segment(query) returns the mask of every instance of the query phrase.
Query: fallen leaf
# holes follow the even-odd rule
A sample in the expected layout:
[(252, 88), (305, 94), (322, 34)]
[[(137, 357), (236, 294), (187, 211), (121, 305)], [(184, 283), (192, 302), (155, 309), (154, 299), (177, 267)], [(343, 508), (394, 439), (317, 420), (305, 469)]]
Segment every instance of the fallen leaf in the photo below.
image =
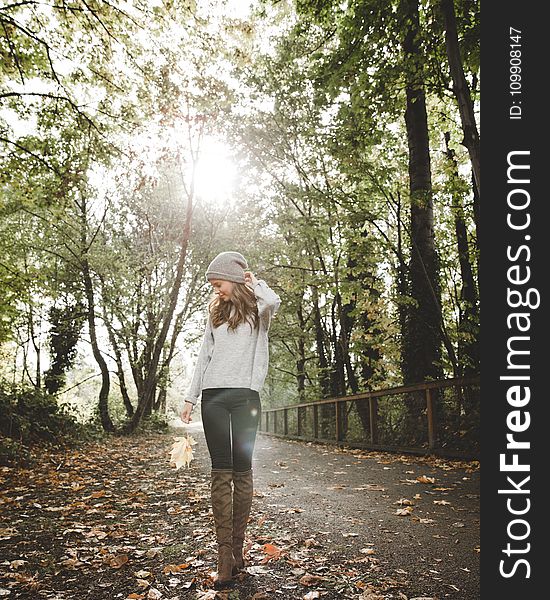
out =
[(178, 573), (188, 568), (191, 565), (188, 563), (183, 563), (179, 565), (176, 565), (170, 564), (164, 567), (163, 572), (165, 574), (171, 574)]
[(262, 550), (266, 555), (262, 561), (262, 565), (271, 560), (277, 560), (281, 554), (281, 550), (272, 544), (267, 543), (262, 546)]
[(89, 532), (83, 534), (87, 538), (94, 537), (100, 540), (106, 538), (108, 535), (108, 533), (104, 531), (99, 529), (94, 528), (89, 531)]
[(415, 518), (419, 523), (424, 524), (431, 524), (436, 522), (433, 519), (429, 518)]
[(412, 513), (413, 507), (411, 506), (406, 506), (408, 507), (401, 508), (396, 510), (395, 514), (399, 516), (408, 516)]
[(379, 594), (371, 584), (370, 583), (360, 596), (361, 600), (384, 600), (384, 596)]
[(141, 570), (134, 573), (134, 574), (137, 578), (144, 579), (151, 576), (153, 574), (149, 571), (143, 570)]
[(254, 565), (246, 568), (246, 572), (252, 575), (259, 576), (257, 575), (262, 575), (270, 572), (267, 568), (260, 565)]
[(327, 579), (325, 577), (307, 573), (301, 577), (299, 581), (299, 583), (305, 586), (310, 586), (315, 585)]
[(405, 498), (401, 498), (401, 499), (395, 502), (394, 503), (394, 504), (403, 505), (409, 505), (409, 506), (414, 504), (414, 502), (410, 500)]
[(320, 596), (318, 591), (310, 591), (303, 596), (303, 600), (313, 600), (319, 598)]
[(113, 568), (118, 569), (128, 562), (129, 559), (127, 554), (120, 554), (113, 557), (112, 557), (108, 560), (108, 564)]
[(451, 503), (451, 502), (444, 500), (434, 500), (433, 503), (439, 505), (450, 505)]
[(422, 475), (418, 477), (415, 480), (421, 483), (435, 483), (435, 478), (433, 477), (429, 477), (425, 475)]
[(18, 533), (16, 529), (12, 527), (7, 527), (9, 528), (0, 528), (0, 540), (5, 540), (9, 539)]

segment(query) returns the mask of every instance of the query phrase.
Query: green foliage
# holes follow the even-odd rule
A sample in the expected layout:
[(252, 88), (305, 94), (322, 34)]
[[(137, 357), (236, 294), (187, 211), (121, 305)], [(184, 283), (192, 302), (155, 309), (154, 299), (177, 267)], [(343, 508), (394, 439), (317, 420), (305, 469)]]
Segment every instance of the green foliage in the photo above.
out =
[(45, 444), (52, 445), (62, 445), (73, 443), (86, 437), (86, 430), (59, 406), (55, 398), (41, 390), (26, 386), (13, 386), (2, 380), (0, 384), (0, 445), (1, 449), (0, 462), (26, 456), (27, 448), (37, 445)]
[(49, 312), (49, 319), (52, 326), (50, 333), (51, 365), (45, 376), (45, 385), (48, 392), (53, 395), (60, 390), (64, 383), (65, 374), (72, 366), (77, 354), (77, 344), (80, 338), (80, 333), (85, 317), (84, 306), (79, 302), (72, 304), (66, 301), (62, 307), (52, 306)]
[[(443, 324), (448, 344), (441, 364), (446, 375), (460, 369), (468, 339), (479, 336), (475, 301), (463, 297), (461, 262), (469, 258), (476, 276), (477, 250), (467, 155), (460, 151), (462, 133), (452, 92), (445, 50), (445, 33), (438, 2), (419, 3), (418, 57), (404, 56), (401, 43), (409, 24), (402, 13), (407, 2), (372, 0), (258, 2), (250, 20), (230, 19), (183, 0), (151, 6), (141, 3), (76, 2), (69, 5), (13, 4), (0, 8), (0, 84), (0, 341), (13, 340), (21, 369), (41, 387), (46, 364), (45, 384), (52, 393), (60, 389), (74, 362), (81, 322), (83, 262), (89, 267), (102, 353), (124, 387), (110, 386), (109, 407), (117, 426), (127, 419), (128, 397), (134, 405), (144, 393), (175, 278), (175, 267), (182, 242), (186, 200), (194, 193), (193, 171), (204, 135), (224, 135), (239, 155), (240, 185), (231, 204), (214, 207), (196, 196), (191, 234), (180, 293), (163, 352), (155, 401), (164, 402), (160, 387), (174, 385), (173, 358), (190, 367), (189, 347), (201, 325), (208, 293), (203, 274), (207, 263), (219, 250), (238, 249), (248, 257), (252, 269), (280, 294), (284, 302), (271, 328), (271, 368), (264, 395), (268, 406), (393, 385), (402, 382), (401, 342), (407, 330), (402, 317), (418, 304), (408, 287), (411, 256), (408, 147), (404, 119), (406, 84), (422, 71), (426, 87), (434, 197), (434, 241), (441, 259)], [(476, 88), (479, 62), (479, 1), (454, 2), (466, 77)], [(466, 251), (457, 252), (455, 230), (457, 213), (468, 236)], [(50, 343), (52, 360), (34, 366), (27, 363)], [(456, 168), (447, 165), (443, 131), (456, 155)]]
[(159, 413), (152, 413), (151, 415), (146, 417), (142, 420), (140, 424), (139, 431), (143, 432), (164, 433), (168, 431), (169, 424), (166, 415)]

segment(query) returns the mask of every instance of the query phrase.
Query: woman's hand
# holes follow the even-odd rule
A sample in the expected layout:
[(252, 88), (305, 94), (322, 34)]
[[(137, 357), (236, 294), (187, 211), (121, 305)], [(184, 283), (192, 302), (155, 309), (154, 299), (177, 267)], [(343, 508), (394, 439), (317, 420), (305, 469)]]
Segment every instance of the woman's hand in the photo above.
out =
[(244, 276), (246, 286), (247, 285), (251, 287), (253, 287), (258, 281), (258, 280), (253, 273), (249, 271), (245, 271)]
[(192, 421), (191, 414), (192, 411), (194, 406), (191, 402), (186, 401), (180, 415), (180, 417), (183, 422), (187, 424), (191, 421)]

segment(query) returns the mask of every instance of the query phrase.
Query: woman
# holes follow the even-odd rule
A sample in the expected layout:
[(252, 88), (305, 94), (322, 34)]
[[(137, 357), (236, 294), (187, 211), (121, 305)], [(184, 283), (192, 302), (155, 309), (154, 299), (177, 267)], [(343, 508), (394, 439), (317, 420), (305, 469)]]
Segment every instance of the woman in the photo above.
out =
[(239, 252), (221, 252), (209, 265), (206, 276), (213, 288), (215, 296), (209, 305), (209, 314), (203, 341), (192, 380), (181, 415), (183, 421), (189, 424), (194, 406), (202, 393), (201, 413), (206, 440), (212, 463), (211, 478), (211, 498), (218, 548), (218, 568), (216, 587), (222, 587), (230, 582), (234, 574), (244, 568), (243, 549), (244, 536), (251, 507), (253, 490), (252, 456), (261, 408), (259, 394), (268, 370), (268, 331), (271, 319), (280, 305), (280, 298), (263, 280), (259, 280), (250, 272), (245, 258)]

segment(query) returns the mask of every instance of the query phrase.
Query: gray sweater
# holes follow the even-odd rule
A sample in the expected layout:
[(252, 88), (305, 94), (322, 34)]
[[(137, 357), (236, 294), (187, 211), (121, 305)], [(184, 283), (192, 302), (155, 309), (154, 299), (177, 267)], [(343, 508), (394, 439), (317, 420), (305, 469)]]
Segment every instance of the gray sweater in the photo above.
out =
[(241, 323), (235, 330), (230, 331), (226, 322), (216, 328), (213, 327), (209, 316), (191, 384), (185, 397), (186, 401), (196, 404), (203, 389), (218, 388), (245, 388), (260, 391), (266, 378), (269, 360), (268, 339), (268, 331), (272, 317), (280, 306), (281, 301), (278, 295), (262, 280), (258, 280), (253, 289), (257, 302), (259, 317), (259, 327), (253, 329), (249, 323)]

